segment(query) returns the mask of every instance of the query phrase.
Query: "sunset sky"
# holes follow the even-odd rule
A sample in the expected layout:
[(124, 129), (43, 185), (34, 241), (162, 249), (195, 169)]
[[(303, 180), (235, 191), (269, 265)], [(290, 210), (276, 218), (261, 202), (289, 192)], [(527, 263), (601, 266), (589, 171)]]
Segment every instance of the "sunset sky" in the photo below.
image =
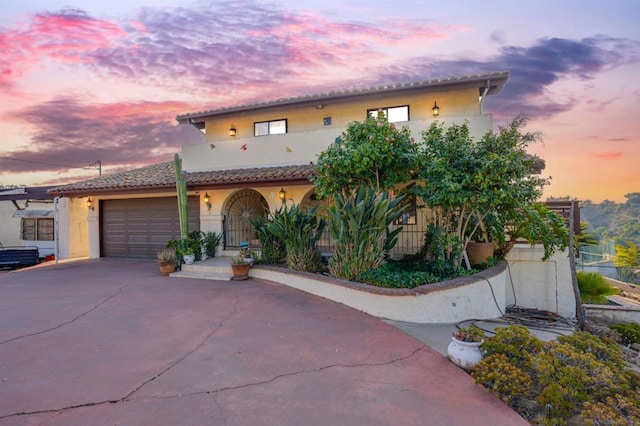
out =
[(512, 75), (503, 93), (488, 99), (483, 109), (494, 114), (496, 125), (523, 113), (530, 119), (527, 130), (542, 132), (543, 141), (531, 151), (546, 159), (545, 175), (553, 177), (546, 196), (571, 196), (579, 199), (623, 201), (625, 193), (640, 192), (640, 2), (636, 0), (522, 1), (384, 1), (290, 0), (271, 2), (250, 0), (228, 1), (126, 0), (0, 0), (0, 185), (22, 184), (32, 186), (65, 183), (97, 177), (97, 169), (87, 167), (100, 159), (105, 174), (169, 160), (181, 145), (202, 140), (199, 132), (188, 126), (177, 126), (176, 114), (334, 90), (509, 70)]

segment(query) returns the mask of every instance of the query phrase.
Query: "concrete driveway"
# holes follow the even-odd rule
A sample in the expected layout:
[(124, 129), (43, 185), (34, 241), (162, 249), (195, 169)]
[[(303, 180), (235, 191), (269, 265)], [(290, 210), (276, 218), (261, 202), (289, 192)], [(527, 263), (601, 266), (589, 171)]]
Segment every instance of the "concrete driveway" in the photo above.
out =
[(345, 306), (277, 284), (263, 281), (211, 281), (160, 276), (153, 261), (97, 259), (42, 266), (0, 275), (0, 425), (428, 425), (527, 425), (526, 421), (471, 380), (469, 376), (416, 339), (379, 320)]

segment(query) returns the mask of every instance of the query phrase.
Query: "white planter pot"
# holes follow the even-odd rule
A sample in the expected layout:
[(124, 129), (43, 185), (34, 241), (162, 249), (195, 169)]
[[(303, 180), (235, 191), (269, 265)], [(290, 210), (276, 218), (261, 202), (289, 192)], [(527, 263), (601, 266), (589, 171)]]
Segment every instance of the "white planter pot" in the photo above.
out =
[(191, 255), (185, 255), (183, 256), (184, 262), (185, 264), (189, 265), (194, 263), (195, 259), (195, 255), (193, 254)]
[(482, 360), (483, 356), (480, 347), (483, 341), (479, 342), (465, 342), (458, 340), (452, 336), (452, 340), (447, 349), (447, 353), (451, 361), (459, 367), (467, 369), (471, 369)]

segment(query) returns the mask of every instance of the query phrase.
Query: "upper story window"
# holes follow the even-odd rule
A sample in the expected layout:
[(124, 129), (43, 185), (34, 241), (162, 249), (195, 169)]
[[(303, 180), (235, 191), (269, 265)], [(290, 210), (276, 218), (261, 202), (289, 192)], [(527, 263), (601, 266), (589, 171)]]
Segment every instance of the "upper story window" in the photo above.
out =
[(30, 241), (54, 241), (54, 218), (22, 218), (21, 223), (21, 240)]
[(279, 134), (283, 134), (287, 133), (287, 119), (281, 119), (277, 120), (268, 121), (260, 122), (254, 122), (254, 136), (259, 136)]
[(406, 106), (388, 107), (369, 109), (367, 111), (369, 116), (376, 117), (379, 110), (382, 110), (385, 115), (390, 123), (398, 122), (409, 121), (409, 105), (404, 105)]

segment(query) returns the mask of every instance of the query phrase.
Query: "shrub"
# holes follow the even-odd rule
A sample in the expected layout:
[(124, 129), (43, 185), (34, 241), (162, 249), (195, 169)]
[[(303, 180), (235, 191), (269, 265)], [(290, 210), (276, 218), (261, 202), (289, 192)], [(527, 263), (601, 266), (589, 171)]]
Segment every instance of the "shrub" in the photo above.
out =
[(583, 303), (596, 304), (606, 304), (607, 300), (605, 296), (619, 293), (619, 289), (610, 285), (601, 274), (594, 272), (589, 272), (579, 271), (577, 274), (577, 279), (580, 292), (580, 296)]
[(334, 253), (329, 261), (329, 271), (333, 276), (348, 280), (353, 280), (365, 271), (377, 269), (383, 262), (388, 251), (395, 246), (401, 227), (389, 233), (389, 225), (401, 214), (405, 207), (401, 203), (402, 197), (390, 198), (387, 192), (376, 193), (374, 189), (363, 187), (356, 191), (348, 193), (335, 193), (334, 201), (327, 209), (329, 229), (334, 243)]
[(606, 396), (610, 392), (618, 386), (616, 374), (608, 365), (599, 361), (590, 353), (580, 353), (571, 345), (560, 343), (550, 342), (542, 353), (535, 361), (535, 368), (538, 375), (538, 381), (544, 388), (538, 402), (542, 405), (551, 404), (557, 414), (563, 417), (568, 417), (577, 413), (584, 402)]
[(483, 358), (481, 362), (475, 366), (471, 374), (475, 381), (481, 384), (505, 402), (513, 406), (519, 401), (530, 394), (532, 385), (532, 379), (526, 372), (512, 364), (506, 355), (500, 353), (496, 353)]
[(580, 419), (584, 421), (586, 425), (600, 426), (611, 425), (635, 425), (640, 424), (640, 408), (638, 401), (634, 401), (626, 397), (617, 395), (611, 397), (607, 397), (601, 402), (586, 402), (583, 409), (580, 414)]
[(571, 335), (561, 336), (557, 339), (557, 343), (567, 344), (573, 347), (578, 353), (587, 353), (591, 354), (599, 361), (607, 363), (614, 367), (622, 367), (624, 364), (622, 352), (614, 340), (607, 338), (599, 338), (592, 334), (585, 332), (576, 332)]
[(252, 225), (256, 231), (258, 240), (261, 242), (262, 250), (260, 260), (261, 263), (277, 265), (285, 263), (286, 255), (286, 249), (285, 242), (281, 239), (270, 229), (269, 225), (270, 221), (276, 221), (283, 220), (278, 217), (284, 213), (279, 209), (269, 214), (269, 217), (265, 219), (263, 216), (259, 216), (251, 220)]
[(640, 343), (640, 324), (636, 323), (620, 323), (611, 325), (610, 328), (616, 331), (620, 336), (620, 342), (626, 345), (630, 345), (636, 343)]
[(215, 257), (217, 247), (221, 244), (223, 235), (220, 233), (212, 232), (203, 233), (203, 244), (208, 258), (212, 258)]
[(297, 204), (291, 207), (284, 206), (280, 209), (272, 217), (267, 227), (272, 234), (284, 242), (286, 250), (286, 265), (289, 269), (312, 272), (318, 271), (321, 266), (321, 256), (316, 244), (321, 237), (327, 222), (316, 215), (316, 208), (309, 209), (305, 214)]
[(428, 272), (418, 271), (410, 272), (412, 271), (393, 270), (382, 265), (378, 270), (368, 270), (361, 273), (357, 276), (356, 281), (361, 282), (380, 287), (391, 288), (414, 288), (426, 284), (438, 282), (439, 278)]
[[(640, 375), (625, 368), (619, 347), (610, 339), (600, 339), (596, 336), (579, 332), (569, 336), (563, 336), (554, 341), (543, 343), (520, 325), (497, 329), (495, 338), (486, 339), (482, 347), (487, 355), (471, 374), (477, 380), (522, 414), (524, 412), (536, 422), (552, 425), (566, 424), (567, 420), (578, 414), (585, 424), (600, 425), (635, 425), (640, 415)], [(532, 397), (537, 405), (525, 407), (521, 398)], [(509, 377), (524, 386), (520, 389), (514, 383), (508, 383)]]
[(484, 353), (487, 355), (502, 353), (508, 357), (510, 362), (516, 366), (525, 370), (532, 368), (534, 358), (542, 349), (542, 342), (534, 336), (532, 336), (527, 328), (523, 326), (511, 326), (496, 328), (496, 335), (485, 340), (481, 347)]

